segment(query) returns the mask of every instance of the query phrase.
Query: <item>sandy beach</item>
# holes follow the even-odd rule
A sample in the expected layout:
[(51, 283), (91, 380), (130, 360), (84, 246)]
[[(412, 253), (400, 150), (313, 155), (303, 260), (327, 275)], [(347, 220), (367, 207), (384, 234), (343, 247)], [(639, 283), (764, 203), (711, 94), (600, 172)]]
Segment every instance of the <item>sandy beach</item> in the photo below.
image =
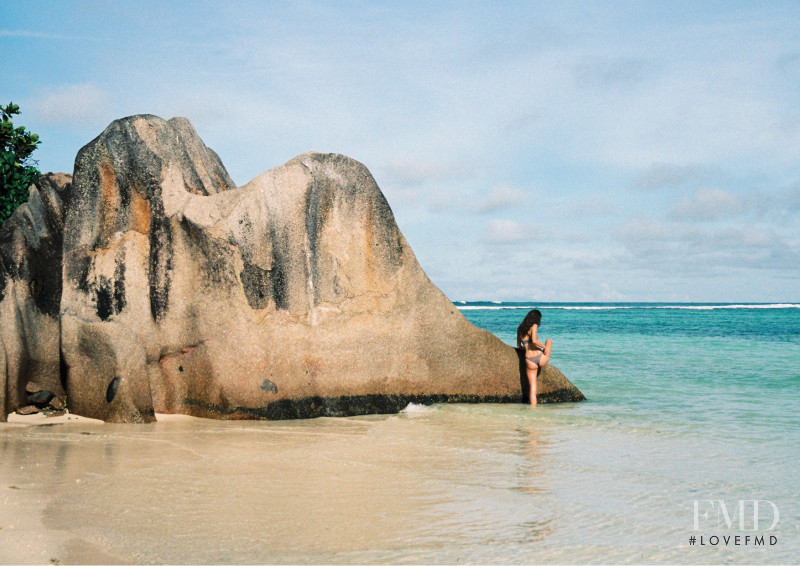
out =
[(176, 415), (159, 415), (157, 424), (108, 424), (67, 414), (56, 417), (14, 415), (0, 430), (0, 487), (3, 497), (0, 544), (4, 550), (0, 562), (10, 564), (86, 563), (93, 564), (160, 563), (319, 563), (360, 561), (357, 553), (391, 550), (393, 538), (413, 533), (422, 501), (431, 491), (420, 486), (415, 471), (394, 465), (398, 456), (412, 463), (416, 449), (394, 433), (376, 445), (371, 437), (383, 427), (409, 424), (405, 416), (376, 416), (346, 419), (321, 419), (273, 422), (208, 420)]
[[(13, 413), (8, 416), (8, 422), (0, 426), (0, 430), (4, 430), (3, 446), (4, 460), (11, 451), (17, 455), (12, 469), (5, 465), (0, 486), (2, 503), (0, 507), (0, 535), (3, 549), (1, 561), (6, 564), (88, 563), (86, 564), (123, 563), (118, 557), (111, 556), (91, 543), (72, 536), (68, 530), (50, 527), (45, 524), (43, 512), (57, 494), (49, 484), (43, 477), (49, 475), (47, 458), (26, 457), (29, 451), (21, 439), (25, 436), (22, 430), (43, 427), (58, 427), (59, 431), (74, 433), (90, 432), (104, 426), (102, 421), (69, 414), (50, 416), (43, 413), (24, 415)], [(72, 481), (80, 484), (81, 477), (75, 477)], [(92, 464), (90, 459), (86, 464), (89, 470)]]
[[(52, 437), (57, 442), (70, 440), (72, 445), (81, 436), (99, 435), (109, 426), (101, 421), (67, 413), (53, 415), (41, 412), (29, 415), (9, 414), (7, 423), (0, 424), (0, 433), (5, 433), (2, 440), (4, 464), (13, 459), (13, 466), (4, 465), (0, 487), (0, 544), (3, 550), (0, 556), (0, 563), (8, 564), (130, 564), (126, 559), (111, 554), (105, 549), (74, 534), (71, 528), (81, 523), (81, 514), (59, 515), (61, 520), (52, 521), (47, 509), (58, 508), (60, 498), (65, 492), (78, 487), (87, 479), (97, 474), (102, 465), (103, 453), (81, 450), (80, 458), (70, 458), (70, 466), (64, 467), (58, 463), (71, 450), (72, 446), (50, 446), (38, 452), (41, 442), (28, 443), (30, 438), (40, 438), (40, 432), (53, 431)], [(181, 415), (157, 415), (162, 422), (192, 419)]]

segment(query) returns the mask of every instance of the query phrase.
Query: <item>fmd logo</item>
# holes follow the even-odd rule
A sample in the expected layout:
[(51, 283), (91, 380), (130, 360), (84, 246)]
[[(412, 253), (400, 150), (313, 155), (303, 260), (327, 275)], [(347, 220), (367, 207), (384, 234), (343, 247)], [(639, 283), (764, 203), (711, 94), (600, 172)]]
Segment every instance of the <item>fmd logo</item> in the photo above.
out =
[[(735, 505), (730, 505), (723, 500), (693, 500), (694, 520), (693, 525), (695, 531), (703, 530), (722, 529), (753, 532), (760, 531), (771, 531), (777, 526), (780, 517), (778, 507), (770, 500), (753, 499), (751, 500), (738, 500)], [(769, 527), (764, 528), (768, 523)]]

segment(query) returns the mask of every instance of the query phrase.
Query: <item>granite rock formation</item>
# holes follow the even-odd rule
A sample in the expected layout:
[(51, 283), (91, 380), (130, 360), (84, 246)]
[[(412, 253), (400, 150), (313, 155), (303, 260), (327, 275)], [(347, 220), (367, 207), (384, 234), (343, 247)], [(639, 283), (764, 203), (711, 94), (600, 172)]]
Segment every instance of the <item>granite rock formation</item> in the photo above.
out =
[(48, 174), (41, 177), (38, 183), (32, 187), (28, 201), (19, 207), (0, 228), (0, 421), (5, 421), (7, 413), (17, 410), (28, 412), (36, 405), (50, 405), (56, 408), (64, 408), (65, 394), (61, 378), (60, 335), (60, 314), (63, 220), (63, 213), (71, 184), (71, 176), (64, 174)]
[[(109, 421), (153, 421), (156, 412), (223, 418), (294, 418), (398, 411), (410, 402), (519, 402), (523, 391), (518, 353), (487, 332), (472, 326), (428, 279), (399, 230), (384, 196), (364, 165), (338, 154), (305, 153), (236, 189), (217, 155), (205, 146), (187, 120), (142, 115), (116, 121), (78, 153), (71, 185), (65, 176), (45, 176), (32, 191), (31, 199), (0, 230), (0, 395), (4, 395), (0, 417), (33, 401), (66, 404), (72, 412)], [(584, 397), (556, 368), (548, 367), (540, 374), (539, 401), (577, 401)]]

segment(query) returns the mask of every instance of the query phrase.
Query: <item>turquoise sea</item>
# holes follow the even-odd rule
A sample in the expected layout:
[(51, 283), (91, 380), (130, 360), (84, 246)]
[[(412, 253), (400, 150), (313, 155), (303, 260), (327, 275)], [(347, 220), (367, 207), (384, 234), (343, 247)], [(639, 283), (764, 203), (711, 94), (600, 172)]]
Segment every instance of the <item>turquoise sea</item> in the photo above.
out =
[[(562, 517), (563, 529), (550, 539), (556, 560), (572, 561), (571, 543), (583, 540), (581, 556), (587, 561), (741, 562), (797, 563), (800, 555), (800, 304), (461, 303), (462, 312), (471, 322), (494, 333), (508, 344), (515, 343), (515, 327), (531, 306), (543, 312), (540, 336), (555, 340), (552, 361), (586, 394), (588, 401), (577, 405), (541, 406), (533, 417), (540, 435), (549, 434), (547, 475), (556, 478), (560, 490), (569, 491), (566, 483), (573, 483), (572, 501), (553, 502)], [(757, 547), (752, 536), (745, 546), (744, 535), (767, 534), (766, 546)], [(753, 524), (753, 500), (761, 500), (759, 525)], [(745, 517), (744, 530), (734, 516), (741, 499)], [(780, 518), (772, 531), (764, 530), (772, 525), (773, 507), (763, 500), (774, 503)], [(709, 536), (743, 535), (738, 541), (718, 538), (709, 543)], [(696, 532), (694, 521), (695, 499), (699, 517)], [(776, 536), (777, 543), (769, 547), (768, 534)], [(727, 510), (733, 528), (724, 521)]]
[(742, 305), (700, 304), (456, 303), (466, 318), (513, 345), (516, 327), (531, 306), (544, 313), (539, 337), (554, 339), (552, 362), (586, 394), (586, 403), (530, 406), (514, 404), (408, 406), (401, 414), (270, 422), (228, 422), (171, 417), (153, 425), (75, 424), (41, 427), (0, 427), (0, 501), (0, 562), (49, 562), (207, 563), (514, 564), (543, 563), (798, 563), (800, 551), (800, 304)]

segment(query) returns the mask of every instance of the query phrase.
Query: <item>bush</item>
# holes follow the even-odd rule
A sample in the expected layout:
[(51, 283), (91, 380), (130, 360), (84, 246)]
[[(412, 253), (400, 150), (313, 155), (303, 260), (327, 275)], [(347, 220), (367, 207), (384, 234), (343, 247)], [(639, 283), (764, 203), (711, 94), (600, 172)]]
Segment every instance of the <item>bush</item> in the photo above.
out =
[(29, 158), (40, 142), (38, 135), (27, 131), (23, 126), (15, 128), (11, 118), (20, 113), (18, 105), (10, 103), (5, 107), (0, 108), (2, 119), (0, 123), (0, 142), (2, 142), (2, 153), (0, 157), (0, 225), (6, 220), (20, 204), (26, 202), (28, 198), (30, 185), (37, 181), (41, 174), (33, 164), (37, 163)]

